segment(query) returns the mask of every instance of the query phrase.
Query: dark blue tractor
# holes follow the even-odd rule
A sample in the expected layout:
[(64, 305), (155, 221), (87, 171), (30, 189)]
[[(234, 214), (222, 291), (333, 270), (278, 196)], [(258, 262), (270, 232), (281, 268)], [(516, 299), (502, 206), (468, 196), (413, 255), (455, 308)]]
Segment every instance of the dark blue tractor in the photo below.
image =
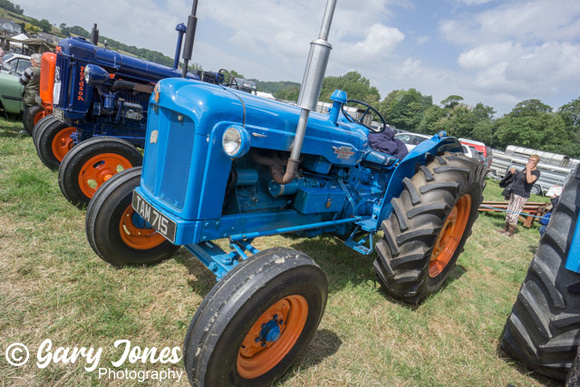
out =
[[(272, 101), (226, 87), (185, 79), (159, 80), (150, 99), (143, 166), (120, 172), (103, 184), (89, 204), (86, 217), (86, 234), (91, 247), (102, 259), (115, 266), (155, 264), (171, 257), (182, 246), (200, 260), (219, 280), (195, 313), (185, 339), (184, 364), (192, 385), (269, 385), (283, 375), (314, 335), (326, 306), (328, 283), (325, 274), (310, 256), (290, 248), (273, 248), (260, 251), (253, 244), (254, 239), (287, 232), (312, 238), (325, 233), (334, 234), (362, 255), (375, 255), (374, 268), (378, 281), (391, 295), (415, 305), (442, 287), (454, 267), (475, 222), (483, 191), (485, 170), (482, 164), (464, 156), (460, 142), (442, 133), (420, 144), (403, 159), (370, 148), (367, 136), (374, 126), (364, 124), (371, 114), (380, 121), (379, 132), (387, 126), (375, 109), (363, 103), (362, 115), (355, 118), (344, 109), (348, 101), (346, 93), (337, 90), (333, 95), (333, 104), (327, 115), (314, 112), (331, 46), (325, 41), (336, 1), (329, 0), (319, 38), (313, 41), (297, 107)], [(213, 241), (228, 238), (230, 249), (222, 250)]]
[[(92, 42), (82, 38), (67, 38), (60, 41), (57, 52), (54, 86), (54, 113), (42, 119), (34, 126), (33, 137), (38, 155), (43, 163), (51, 169), (59, 169), (59, 180), (61, 191), (70, 202), (78, 206), (86, 205), (99, 186), (118, 171), (142, 164), (142, 154), (137, 148), (144, 148), (148, 102), (155, 85), (160, 79), (182, 76), (182, 71), (178, 69), (176, 59), (173, 67), (164, 66), (119, 53), (96, 45), (96, 39)], [(189, 79), (202, 79), (206, 82), (216, 82), (224, 76), (209, 72), (200, 72), (196, 74), (187, 73)], [(176, 52), (178, 59), (185, 26), (181, 23), (177, 28), (179, 35)]]
[(580, 223), (578, 219), (580, 212), (580, 167), (577, 167), (565, 186), (557, 206), (553, 209), (550, 221), (536, 251), (502, 334), (501, 348), (511, 356), (519, 360), (529, 368), (539, 373), (556, 379), (565, 380), (570, 372), (569, 386), (575, 386), (580, 384), (580, 364), (577, 357), (575, 368), (573, 364), (580, 344)]

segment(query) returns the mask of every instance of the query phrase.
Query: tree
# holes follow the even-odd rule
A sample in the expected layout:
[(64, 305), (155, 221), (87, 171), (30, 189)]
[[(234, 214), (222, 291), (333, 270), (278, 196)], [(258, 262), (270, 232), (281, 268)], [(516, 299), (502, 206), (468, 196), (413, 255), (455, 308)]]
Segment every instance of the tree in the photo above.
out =
[(441, 101), (441, 105), (445, 108), (448, 109), (452, 109), (459, 105), (464, 99), (463, 97), (456, 95), (451, 95), (445, 99)]
[(287, 101), (297, 101), (299, 96), (300, 88), (299, 86), (291, 86), (280, 90), (273, 94), (275, 98)]
[(380, 94), (377, 88), (370, 85), (370, 81), (354, 70), (338, 77), (334, 76), (324, 77), (320, 98), (321, 101), (330, 102), (330, 97), (335, 90), (338, 89), (345, 91), (347, 94), (348, 99), (355, 99), (363, 101), (372, 105), (377, 105), (380, 100)]
[(437, 105), (433, 105), (423, 113), (422, 120), (417, 128), (417, 132), (425, 134), (435, 134), (444, 129), (442, 123), (443, 119), (447, 114), (447, 110), (442, 108)]
[(497, 121), (494, 136), (494, 146), (505, 147), (509, 145), (515, 145), (547, 151), (561, 153), (564, 145), (569, 141), (570, 137), (563, 118), (559, 115), (552, 112), (552, 108), (538, 100), (533, 99), (518, 103), (511, 112)]
[(26, 23), (25, 26), (25, 31), (30, 35), (34, 35), (41, 31), (42, 30), (38, 27), (29, 23)]
[(3, 8), (9, 11), (22, 15), (24, 11), (18, 4), (14, 5), (11, 1), (7, 0), (0, 0), (0, 8)]
[(563, 119), (570, 137), (570, 142), (564, 145), (560, 153), (564, 153), (573, 157), (580, 157), (580, 98), (563, 105), (559, 110), (557, 114)]
[(44, 32), (49, 33), (52, 31), (52, 26), (50, 22), (46, 19), (44, 19), (38, 20), (34, 18), (30, 18), (30, 23), (39, 28)]
[(387, 122), (401, 129), (412, 131), (417, 131), (423, 119), (425, 112), (433, 106), (431, 96), (425, 96), (415, 89), (407, 90), (394, 90), (382, 101), (379, 110), (384, 115)]

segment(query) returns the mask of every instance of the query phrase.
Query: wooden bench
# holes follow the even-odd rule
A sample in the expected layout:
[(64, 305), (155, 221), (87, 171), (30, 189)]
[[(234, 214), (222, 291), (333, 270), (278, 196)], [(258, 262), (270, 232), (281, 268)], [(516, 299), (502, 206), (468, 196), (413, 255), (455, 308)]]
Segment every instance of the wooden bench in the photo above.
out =
[[(535, 220), (544, 215), (548, 210), (550, 203), (540, 202), (527, 202), (525, 205), (519, 218), (523, 223), (523, 227), (530, 228)], [(480, 212), (506, 212), (508, 205), (508, 201), (483, 201), (480, 206), (479, 209)]]

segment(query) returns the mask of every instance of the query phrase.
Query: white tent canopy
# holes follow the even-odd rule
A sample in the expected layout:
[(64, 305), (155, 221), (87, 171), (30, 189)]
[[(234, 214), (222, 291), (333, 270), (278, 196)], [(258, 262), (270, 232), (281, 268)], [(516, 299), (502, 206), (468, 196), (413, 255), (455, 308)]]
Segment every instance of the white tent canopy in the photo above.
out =
[(27, 35), (23, 34), (20, 34), (9, 38), (9, 44), (16, 47), (23, 48), (23, 46), (22, 42), (28, 39), (29, 39)]

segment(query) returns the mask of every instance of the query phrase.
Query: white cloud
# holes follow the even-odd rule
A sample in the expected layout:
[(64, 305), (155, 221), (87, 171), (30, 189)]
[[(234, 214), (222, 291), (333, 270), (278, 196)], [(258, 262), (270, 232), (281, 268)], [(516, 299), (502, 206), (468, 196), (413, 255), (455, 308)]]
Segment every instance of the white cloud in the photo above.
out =
[(362, 57), (367, 61), (372, 61), (384, 58), (392, 52), (397, 45), (403, 41), (405, 37), (403, 33), (397, 29), (378, 24), (374, 24), (368, 29), (368, 33), (365, 38), (352, 44), (342, 42), (339, 47), (339, 59), (347, 63), (355, 62), (360, 63)]

